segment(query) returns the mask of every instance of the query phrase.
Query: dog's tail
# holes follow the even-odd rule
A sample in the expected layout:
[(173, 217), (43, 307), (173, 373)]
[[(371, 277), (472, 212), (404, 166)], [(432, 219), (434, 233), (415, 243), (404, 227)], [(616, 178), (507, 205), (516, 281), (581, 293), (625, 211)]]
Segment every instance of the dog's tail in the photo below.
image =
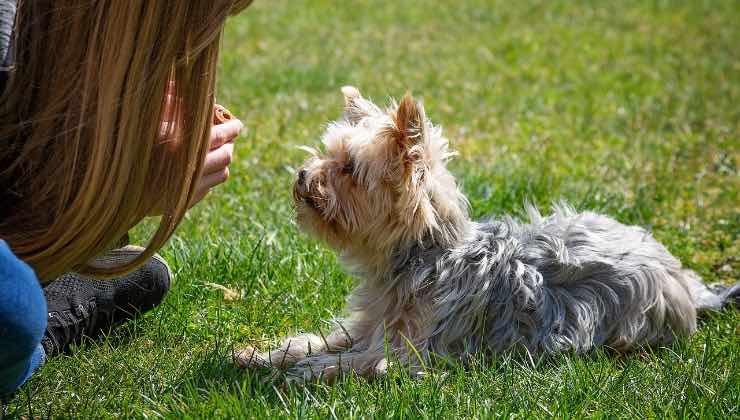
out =
[(709, 310), (721, 310), (724, 306), (733, 305), (740, 308), (740, 281), (732, 285), (726, 285), (718, 283), (706, 285), (696, 273), (690, 270), (683, 270), (682, 273), (685, 277), (688, 283), (695, 301), (697, 310), (701, 312)]

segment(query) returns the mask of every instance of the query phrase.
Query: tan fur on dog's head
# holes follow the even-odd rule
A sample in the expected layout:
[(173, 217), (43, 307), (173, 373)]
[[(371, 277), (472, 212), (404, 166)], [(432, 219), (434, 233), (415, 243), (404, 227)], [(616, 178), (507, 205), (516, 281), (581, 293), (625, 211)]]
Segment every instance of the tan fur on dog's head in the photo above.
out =
[(441, 135), (441, 131), (426, 119), (423, 107), (408, 94), (397, 104), (393, 103), (385, 112), (362, 96), (355, 87), (344, 87), (345, 105), (343, 118), (330, 124), (322, 140), (324, 147), (323, 154), (311, 148), (306, 148), (312, 155), (299, 170), (293, 192), (299, 223), (331, 246), (366, 262), (375, 261), (380, 263), (398, 247), (415, 243), (451, 245), (461, 236), (467, 217), (467, 203), (446, 167), (447, 160), (453, 155), (448, 148), (448, 141)]

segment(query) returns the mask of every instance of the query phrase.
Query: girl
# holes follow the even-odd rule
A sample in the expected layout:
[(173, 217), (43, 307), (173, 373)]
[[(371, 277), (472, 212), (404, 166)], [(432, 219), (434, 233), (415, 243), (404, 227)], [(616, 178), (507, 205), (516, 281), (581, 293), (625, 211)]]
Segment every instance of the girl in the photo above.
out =
[[(170, 272), (155, 252), (164, 245), (190, 207), (227, 178), (234, 140), (243, 126), (237, 119), (212, 127), (213, 94), (220, 36), (227, 16), (245, 8), (252, 0), (172, 0), (92, 1), (74, 0), (0, 1), (0, 54), (6, 58), (0, 80), (0, 166), (0, 395), (15, 391), (49, 356), (65, 349), (70, 342), (159, 304), (169, 286)], [(106, 253), (134, 226), (149, 215), (160, 215), (159, 224), (145, 249), (128, 247)], [(114, 280), (93, 280), (90, 275)]]

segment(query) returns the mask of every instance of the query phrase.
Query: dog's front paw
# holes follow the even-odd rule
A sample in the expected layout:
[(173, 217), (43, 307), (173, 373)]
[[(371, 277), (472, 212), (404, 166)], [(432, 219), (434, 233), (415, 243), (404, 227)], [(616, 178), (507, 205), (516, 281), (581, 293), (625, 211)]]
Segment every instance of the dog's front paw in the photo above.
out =
[(244, 369), (249, 368), (268, 368), (272, 366), (268, 357), (261, 353), (257, 352), (257, 350), (251, 347), (247, 347), (243, 349), (234, 351), (232, 355), (232, 359), (237, 366)]
[(319, 382), (332, 385), (344, 375), (353, 374), (370, 380), (381, 377), (386, 375), (390, 364), (385, 357), (370, 357), (366, 354), (350, 353), (321, 355), (303, 360), (285, 372), (285, 384), (304, 384), (308, 382)]
[(341, 372), (340, 367), (336, 364), (306, 363), (301, 363), (285, 371), (284, 380), (286, 385), (302, 385), (311, 382), (318, 382), (328, 384), (334, 384)]
[(381, 377), (387, 375), (390, 364), (387, 359), (384, 357), (378, 361), (375, 365), (372, 371), (372, 376), (375, 378)]

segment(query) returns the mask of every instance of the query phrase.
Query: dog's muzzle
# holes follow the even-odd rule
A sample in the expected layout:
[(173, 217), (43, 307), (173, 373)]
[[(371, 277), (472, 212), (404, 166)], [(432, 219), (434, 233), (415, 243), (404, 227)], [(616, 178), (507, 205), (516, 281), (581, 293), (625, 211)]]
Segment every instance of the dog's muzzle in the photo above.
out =
[(311, 193), (310, 188), (306, 181), (307, 177), (307, 170), (302, 168), (298, 171), (296, 180), (294, 184), (293, 191), (293, 198), (296, 203), (303, 203), (308, 206), (316, 210), (320, 210), (314, 198)]

